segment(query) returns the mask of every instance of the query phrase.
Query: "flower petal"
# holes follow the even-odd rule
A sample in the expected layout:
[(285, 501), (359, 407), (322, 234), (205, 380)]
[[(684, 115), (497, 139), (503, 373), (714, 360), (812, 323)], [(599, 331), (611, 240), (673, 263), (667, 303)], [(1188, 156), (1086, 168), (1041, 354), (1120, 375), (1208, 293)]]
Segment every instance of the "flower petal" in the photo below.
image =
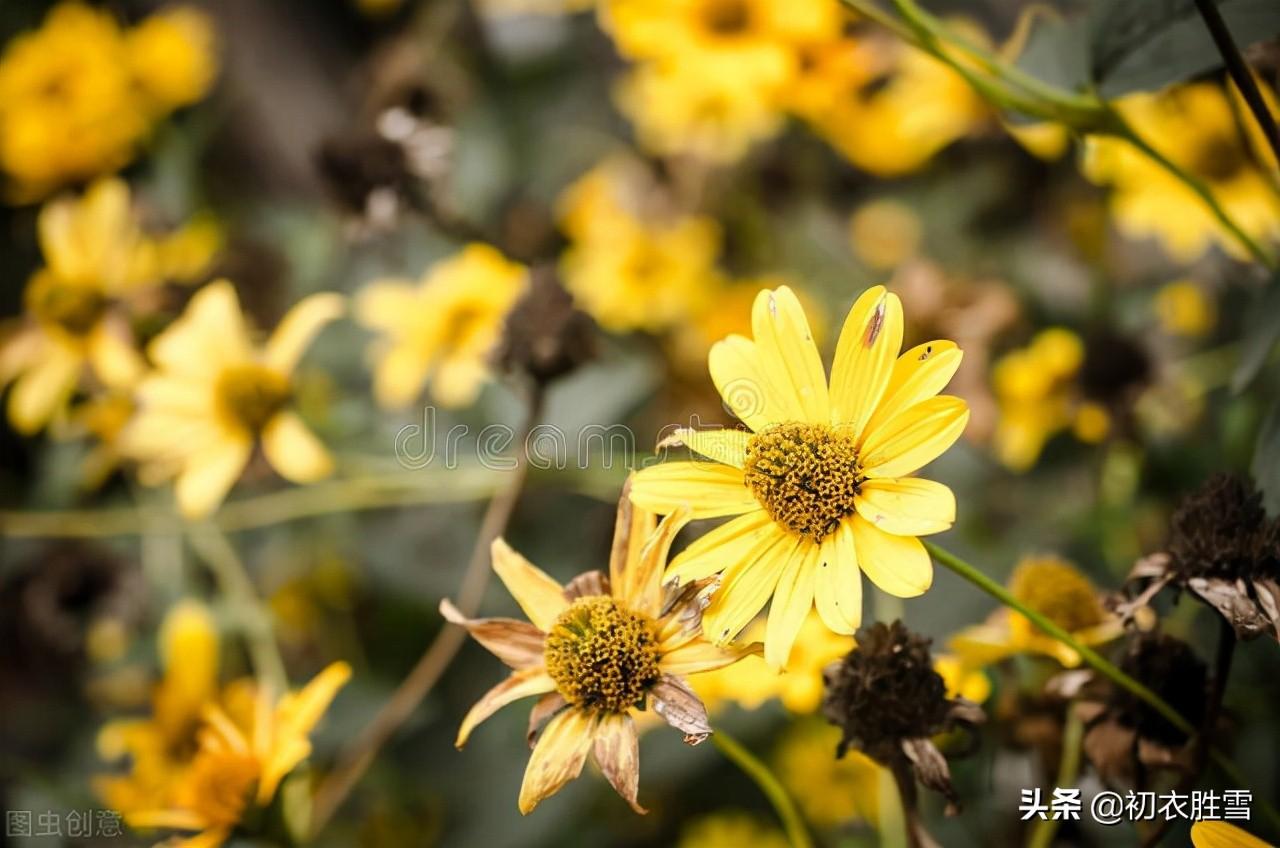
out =
[(275, 415), (262, 430), (262, 446), (266, 457), (274, 469), (291, 482), (302, 484), (317, 481), (330, 475), (333, 470), (333, 461), (326, 448), (296, 413), (286, 411)]
[(93, 331), (89, 339), (89, 360), (95, 374), (103, 383), (112, 388), (126, 389), (134, 385), (146, 370), (145, 360), (132, 343), (127, 327), (113, 321), (102, 321)]
[(264, 351), (263, 362), (266, 366), (284, 373), (291, 372), (315, 337), (326, 325), (342, 315), (346, 307), (346, 299), (338, 293), (319, 293), (303, 298), (288, 311), (269, 338)]
[(557, 690), (544, 695), (538, 699), (530, 713), (527, 730), (527, 742), (531, 750), (534, 746), (537, 736), (541, 731), (546, 723), (559, 712), (569, 706), (567, 701)]
[(736, 515), (759, 509), (759, 502), (745, 485), (743, 473), (740, 469), (707, 461), (680, 461), (662, 463), (644, 468), (635, 473), (631, 496), (633, 503), (658, 514), (668, 514), (683, 506), (688, 508), (692, 519), (709, 518)]
[(526, 769), (520, 792), (518, 804), (521, 814), (528, 814), (544, 799), (556, 793), (568, 782), (579, 775), (595, 739), (597, 717), (574, 707), (559, 714), (549, 722), (537, 741)]
[(355, 296), (354, 309), (355, 319), (360, 325), (371, 329), (387, 331), (396, 329), (406, 324), (406, 319), (420, 312), (417, 293), (413, 282), (401, 279), (383, 279), (366, 284)]
[(719, 669), (732, 664), (749, 655), (761, 653), (762, 647), (759, 643), (738, 643), (723, 647), (717, 646), (702, 639), (694, 639), (667, 653), (663, 654), (659, 662), (659, 669), (666, 673), (683, 676)]
[(637, 802), (639, 773), (638, 748), (638, 736), (634, 722), (628, 713), (614, 713), (603, 716), (599, 723), (593, 751), (594, 757), (608, 781), (636, 813), (644, 814), (648, 811)]
[(653, 686), (649, 693), (655, 710), (668, 724), (683, 732), (686, 744), (695, 745), (705, 740), (712, 732), (708, 719), (705, 705), (680, 677), (669, 674), (663, 674), (658, 683)]
[(152, 361), (163, 370), (186, 376), (214, 379), (218, 370), (226, 363), (251, 361), (253, 355), (248, 333), (234, 287), (225, 279), (212, 282), (200, 288), (191, 299), (182, 315), (152, 340), (147, 349)]
[(747, 444), (752, 435), (749, 431), (729, 429), (717, 429), (701, 430), (689, 428), (681, 428), (659, 442), (659, 449), (671, 446), (685, 445), (702, 456), (720, 463), (742, 469), (745, 464)]
[(493, 568), (509, 591), (533, 624), (544, 633), (548, 631), (562, 611), (568, 607), (569, 602), (564, 596), (562, 587), (557, 582), (512, 549), (502, 538), (494, 540), (491, 549)]
[(723, 575), (721, 584), (712, 595), (711, 602), (704, 612), (703, 621), (704, 630), (712, 641), (718, 644), (725, 644), (737, 636), (750, 622), (766, 603), (794, 558), (801, 556), (801, 539), (771, 524), (768, 531), (758, 536), (755, 546), (740, 560), (732, 560)]
[(777, 390), (776, 398), (788, 420), (827, 424), (830, 416), (826, 375), (804, 311), (794, 293), (785, 285), (773, 290), (762, 290), (755, 298), (752, 314), (752, 332), (759, 365), (768, 376), (770, 384)]
[(764, 657), (767, 663), (777, 671), (784, 668), (790, 655), (792, 647), (803, 623), (814, 603), (814, 584), (822, 549), (821, 545), (805, 540), (797, 552), (792, 555), (776, 586), (766, 625)]
[(1020, 652), (1024, 646), (1015, 643), (1006, 618), (1001, 617), (999, 621), (989, 621), (963, 628), (954, 634), (947, 642), (947, 648), (960, 657), (962, 661), (971, 666), (981, 667), (993, 664)]
[(931, 480), (916, 478), (887, 478), (868, 480), (861, 484), (859, 494), (854, 497), (857, 513), (882, 530), (895, 535), (916, 536), (941, 532), (951, 527), (955, 520), (956, 506), (954, 494), (947, 486)]
[(175, 496), (180, 510), (187, 519), (197, 519), (205, 517), (217, 507), (240, 476), (250, 457), (253, 445), (252, 439), (246, 436), (233, 436), (228, 434), (195, 452), (188, 458), (175, 483)]
[(726, 407), (753, 432), (759, 432), (770, 425), (788, 421), (787, 410), (780, 400), (780, 392), (772, 385), (767, 371), (761, 363), (759, 350), (750, 340), (738, 335), (732, 335), (712, 345), (707, 361), (710, 375)]
[(959, 438), (969, 419), (969, 411), (965, 400), (950, 396), (938, 396), (916, 404), (867, 434), (862, 451), (863, 471), (869, 477), (900, 477), (914, 472), (940, 455)]
[(545, 634), (529, 623), (507, 618), (492, 618), (470, 619), (464, 616), (448, 599), (440, 601), (439, 609), (443, 617), (449, 622), (463, 627), (483, 646), (512, 669), (525, 668), (543, 663)]
[(938, 340), (918, 345), (899, 356), (895, 363), (882, 400), (867, 425), (867, 432), (873, 431), (881, 424), (919, 402), (935, 396), (945, 388), (961, 364), (963, 353), (953, 341)]
[(928, 590), (932, 583), (933, 571), (932, 563), (923, 545), (916, 537), (891, 535), (879, 529), (859, 515), (854, 515), (850, 520), (860, 569), (882, 590), (891, 595), (903, 598), (916, 597)]
[(81, 358), (68, 348), (56, 344), (48, 346), (45, 356), (17, 379), (10, 392), (8, 403), (8, 417), (18, 433), (32, 435), (44, 427), (61, 409), (75, 389), (78, 382), (82, 366)]
[(862, 581), (850, 522), (842, 521), (836, 531), (822, 542), (822, 553), (818, 566), (815, 585), (815, 600), (818, 613), (827, 628), (838, 634), (853, 634), (860, 625), (862, 616)]
[(270, 752), (263, 763), (258, 788), (258, 803), (264, 807), (269, 803), (279, 782), (310, 753), (311, 748), (308, 736), (321, 719), (338, 692), (350, 680), (352, 669), (348, 663), (339, 661), (330, 664), (300, 690), (283, 696), (275, 710)]
[(625, 597), (624, 589), (631, 577), (630, 572), (638, 562), (640, 554), (646, 540), (656, 527), (656, 516), (648, 510), (636, 507), (631, 498), (634, 473), (625, 480), (620, 496), (615, 518), (615, 528), (611, 546), (609, 570), (610, 583), (614, 590)]
[(1236, 826), (1223, 821), (1213, 820), (1203, 820), (1192, 823), (1190, 837), (1194, 848), (1269, 848), (1268, 844)]
[(831, 400), (831, 423), (846, 427), (850, 436), (856, 440), (860, 438), (882, 397), (891, 377), (893, 362), (900, 349), (903, 330), (902, 306), (897, 296), (887, 292), (883, 286), (875, 286), (864, 292), (855, 303), (846, 320), (839, 339), (833, 363), (830, 394)]
[(682, 507), (664, 518), (646, 540), (637, 558), (626, 571), (624, 585), (626, 594), (620, 594), (618, 587), (614, 587), (614, 596), (623, 599), (631, 608), (655, 619), (661, 611), (663, 599), (662, 581), (663, 571), (668, 561), (671, 544), (688, 521), (688, 511)]
[(473, 706), (464, 718), (459, 728), (455, 742), (455, 746), (460, 749), (464, 746), (475, 727), (506, 705), (523, 698), (555, 691), (555, 683), (542, 665), (516, 670), (505, 679), (485, 693)]

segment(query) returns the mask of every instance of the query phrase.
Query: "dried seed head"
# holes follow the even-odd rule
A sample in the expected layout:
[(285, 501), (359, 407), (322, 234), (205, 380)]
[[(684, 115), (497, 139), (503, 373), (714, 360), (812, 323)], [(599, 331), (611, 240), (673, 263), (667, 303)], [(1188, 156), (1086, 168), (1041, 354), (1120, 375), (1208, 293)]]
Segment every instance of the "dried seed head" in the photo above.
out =
[(818, 541), (832, 534), (842, 519), (854, 513), (854, 501), (861, 481), (859, 460), (855, 442), (848, 432), (825, 425), (798, 423), (788, 423), (773, 427), (751, 437), (747, 444), (745, 468), (745, 483), (774, 521), (798, 535)]
[(1168, 549), (1173, 565), (1183, 580), (1195, 577), (1219, 577), (1231, 580), (1280, 577), (1280, 520), (1268, 520), (1262, 505), (1261, 495), (1248, 480), (1236, 475), (1216, 474), (1182, 502), (1171, 519)]
[(546, 666), (561, 695), (571, 704), (611, 712), (622, 712), (642, 701), (647, 690), (659, 681), (658, 648), (653, 623), (646, 618), (621, 606), (612, 597), (596, 595), (577, 599), (560, 615), (547, 634), (544, 652)]
[(1010, 579), (1009, 586), (1013, 595), (1033, 610), (1044, 615), (1070, 633), (1100, 624), (1104, 618), (1104, 612), (1095, 589), (1084, 575), (1065, 561), (1050, 556), (1026, 560), (1018, 565)]
[(596, 349), (595, 324), (587, 314), (575, 308), (572, 297), (563, 287), (552, 268), (542, 265), (532, 270), (529, 288), (507, 316), (503, 340), (495, 355), (496, 362), (503, 371), (526, 374), (538, 383), (546, 383), (574, 370), (592, 359)]
[[(1200, 726), (1206, 708), (1207, 688), (1207, 668), (1188, 644), (1170, 636), (1155, 632), (1134, 634), (1120, 663), (1122, 670), (1154, 691), (1175, 710), (1195, 726)], [(1186, 741), (1186, 735), (1148, 705), (1127, 690), (1116, 687), (1111, 698), (1112, 709), (1121, 724), (1135, 728), (1141, 737), (1172, 746), (1180, 745)]]

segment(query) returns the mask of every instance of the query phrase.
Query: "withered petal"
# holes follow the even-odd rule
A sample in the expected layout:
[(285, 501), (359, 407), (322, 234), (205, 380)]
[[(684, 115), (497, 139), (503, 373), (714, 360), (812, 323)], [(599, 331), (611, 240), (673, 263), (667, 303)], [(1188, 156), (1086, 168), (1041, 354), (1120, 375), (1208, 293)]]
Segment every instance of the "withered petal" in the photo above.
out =
[(565, 599), (571, 602), (579, 598), (601, 596), (610, 594), (610, 582), (608, 576), (599, 570), (593, 570), (578, 575), (566, 584), (563, 591)]
[(1142, 579), (1155, 579), (1164, 577), (1168, 574), (1172, 561), (1171, 555), (1162, 551), (1151, 554), (1136, 561), (1125, 581), (1130, 582)]
[(908, 759), (912, 762), (915, 776), (925, 786), (943, 795), (948, 801), (946, 813), (949, 817), (960, 813), (961, 806), (950, 777), (949, 767), (945, 758), (929, 737), (902, 739), (901, 747)]
[(606, 778), (624, 800), (639, 814), (646, 814), (647, 810), (637, 802), (639, 774), (638, 747), (638, 735), (632, 717), (625, 713), (615, 713), (602, 718), (598, 729), (593, 752), (596, 760)]
[(1185, 773), (1190, 771), (1193, 766), (1190, 755), (1190, 748), (1186, 745), (1175, 747), (1163, 744), (1154, 740), (1139, 737), (1137, 748), (1137, 759), (1146, 767), (1168, 769)]
[(545, 635), (533, 625), (527, 622), (505, 618), (468, 619), (447, 599), (440, 602), (439, 609), (442, 615), (448, 622), (464, 627), (477, 641), (509, 667), (519, 670), (543, 663)]
[(1259, 605), (1272, 623), (1272, 633), (1280, 641), (1280, 583), (1270, 579), (1254, 579), (1253, 586)]
[(533, 747), (537, 736), (549, 720), (555, 716), (558, 712), (568, 706), (568, 703), (559, 692), (552, 692), (542, 696), (535, 704), (530, 714), (527, 733), (527, 741), (531, 749)]
[(464, 718), (457, 735), (455, 746), (460, 748), (464, 746), (472, 730), (502, 707), (519, 699), (553, 691), (556, 687), (554, 682), (543, 667), (537, 666), (515, 671), (504, 680), (492, 688), (479, 699)]
[(1105, 781), (1112, 784), (1131, 782), (1134, 774), (1134, 757), (1137, 738), (1136, 730), (1125, 726), (1112, 718), (1103, 718), (1086, 731), (1083, 742), (1083, 751)]
[(1220, 612), (1241, 640), (1251, 640), (1273, 629), (1272, 623), (1250, 596), (1246, 585), (1242, 579), (1231, 580), (1220, 578), (1193, 577), (1187, 581), (1187, 589)]
[(670, 674), (663, 674), (659, 681), (650, 691), (655, 711), (669, 724), (684, 733), (685, 744), (697, 745), (710, 736), (712, 732), (705, 707), (697, 696), (682, 679)]

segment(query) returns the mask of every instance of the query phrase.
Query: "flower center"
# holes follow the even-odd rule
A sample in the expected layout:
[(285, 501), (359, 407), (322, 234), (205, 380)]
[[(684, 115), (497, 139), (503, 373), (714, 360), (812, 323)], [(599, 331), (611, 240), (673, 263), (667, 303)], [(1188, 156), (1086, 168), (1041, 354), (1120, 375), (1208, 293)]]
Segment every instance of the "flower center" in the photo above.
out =
[(861, 479), (858, 454), (854, 441), (848, 434), (830, 426), (800, 423), (788, 423), (773, 427), (751, 437), (746, 447), (745, 483), (773, 520), (796, 534), (820, 541), (835, 531), (841, 521), (853, 513)]
[(659, 680), (658, 647), (652, 624), (648, 619), (622, 607), (610, 596), (592, 596), (578, 599), (559, 616), (546, 637), (544, 652), (545, 664), (561, 695), (572, 705), (621, 713), (641, 701), (647, 689)]
[(1229, 180), (1242, 170), (1246, 164), (1245, 158), (1239, 144), (1226, 137), (1214, 136), (1198, 147), (1193, 162), (1193, 170), (1210, 181), (1221, 182)]
[(190, 782), (186, 790), (192, 797), (181, 799), (211, 827), (231, 827), (239, 823), (251, 791), (260, 776), (258, 760), (250, 754), (228, 752), (202, 753), (196, 757)]
[(218, 403), (225, 415), (237, 424), (254, 433), (260, 431), (273, 416), (281, 409), (291, 396), (291, 388), (286, 377), (273, 370), (257, 364), (247, 364), (228, 368), (219, 377), (216, 388)]
[(42, 321), (59, 326), (72, 335), (85, 336), (96, 324), (106, 309), (106, 300), (100, 292), (89, 287), (56, 283), (39, 285), (34, 288), (31, 301), (32, 312)]
[(716, 35), (729, 36), (744, 32), (749, 28), (751, 21), (751, 12), (746, 0), (704, 0), (702, 7), (702, 21), (707, 30)]
[(1085, 576), (1065, 562), (1045, 559), (1021, 563), (1015, 570), (1010, 580), (1010, 590), (1013, 595), (1033, 610), (1045, 616), (1068, 632), (1076, 632), (1102, 623), (1104, 615), (1095, 590)]

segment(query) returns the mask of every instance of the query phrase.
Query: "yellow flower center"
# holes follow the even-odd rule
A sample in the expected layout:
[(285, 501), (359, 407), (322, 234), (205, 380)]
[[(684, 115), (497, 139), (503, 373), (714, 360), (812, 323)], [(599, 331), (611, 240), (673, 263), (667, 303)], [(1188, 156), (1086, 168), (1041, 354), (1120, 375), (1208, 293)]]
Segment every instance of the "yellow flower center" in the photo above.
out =
[(739, 34), (750, 28), (751, 12), (747, 0), (703, 0), (701, 11), (702, 23), (708, 31), (718, 36), (730, 36)]
[(257, 364), (248, 364), (227, 368), (217, 380), (216, 393), (220, 409), (231, 421), (254, 433), (259, 432), (291, 397), (291, 388), (286, 377), (276, 371)]
[(796, 534), (820, 541), (835, 531), (841, 521), (855, 511), (854, 503), (862, 478), (855, 442), (848, 434), (830, 426), (801, 423), (787, 423), (770, 428), (750, 438), (746, 447), (745, 483), (774, 521)]
[(1235, 176), (1245, 167), (1246, 161), (1239, 144), (1229, 138), (1215, 135), (1201, 143), (1195, 153), (1192, 165), (1194, 171), (1210, 181), (1219, 182), (1227, 181)]
[(641, 702), (646, 690), (659, 680), (658, 648), (653, 625), (648, 619), (621, 606), (610, 596), (594, 596), (577, 599), (554, 623), (545, 640), (544, 657), (547, 670), (561, 694), (570, 704), (611, 712), (621, 712)]
[(72, 335), (83, 336), (92, 330), (104, 313), (107, 303), (105, 298), (98, 290), (84, 286), (55, 283), (40, 286), (34, 291), (30, 303), (32, 311), (40, 321), (59, 326)]
[(259, 778), (260, 770), (258, 760), (250, 754), (227, 752), (203, 753), (195, 759), (187, 791), (190, 796), (183, 799), (185, 805), (198, 814), (210, 827), (232, 827), (240, 822), (251, 791)]
[(1094, 588), (1083, 574), (1065, 562), (1049, 559), (1024, 562), (1016, 568), (1010, 580), (1009, 588), (1013, 595), (1033, 610), (1043, 615), (1069, 632), (1074, 632), (1100, 624), (1104, 618), (1104, 613)]

